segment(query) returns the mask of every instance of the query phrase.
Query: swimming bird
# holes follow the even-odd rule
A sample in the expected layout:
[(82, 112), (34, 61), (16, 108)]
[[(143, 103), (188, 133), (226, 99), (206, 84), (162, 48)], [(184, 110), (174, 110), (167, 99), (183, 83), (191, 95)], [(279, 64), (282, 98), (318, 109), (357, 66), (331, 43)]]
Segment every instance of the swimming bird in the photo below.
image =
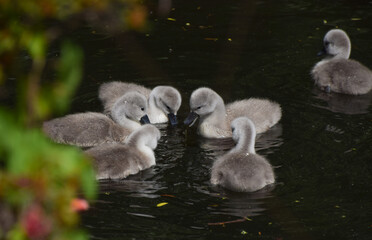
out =
[(150, 123), (146, 114), (148, 109), (146, 97), (136, 92), (129, 92), (118, 99), (113, 106), (111, 114), (112, 119), (101, 113), (91, 112), (71, 114), (63, 117), (50, 120), (43, 123), (43, 130), (45, 134), (55, 142), (83, 147), (89, 147), (98, 145), (107, 142), (123, 142), (128, 135), (133, 131), (137, 129), (141, 126), (140, 122), (145, 123)]
[(322, 90), (328, 92), (333, 92), (354, 95), (359, 95), (368, 93), (372, 88), (372, 74), (371, 70), (355, 60), (349, 59), (351, 48), (351, 43), (347, 33), (340, 29), (334, 29), (327, 32), (323, 40), (323, 50), (318, 55), (326, 54), (328, 56), (315, 65), (312, 70), (311, 73), (316, 85)]
[(210, 180), (213, 185), (219, 185), (230, 190), (240, 192), (252, 192), (263, 188), (267, 185), (275, 183), (275, 176), (271, 165), (266, 159), (255, 152), (255, 140), (256, 134), (255, 127), (252, 121), (245, 117), (239, 117), (232, 121), (231, 126), (233, 134), (232, 135), (233, 140), (236, 142), (236, 146), (227, 153), (216, 160), (213, 165), (211, 171), (211, 178)]
[(178, 90), (173, 87), (167, 86), (158, 86), (151, 90), (143, 86), (132, 83), (121, 82), (117, 81), (102, 84), (99, 89), (99, 97), (102, 102), (104, 106), (105, 112), (108, 113), (111, 111), (113, 104), (118, 97), (129, 91), (135, 91), (141, 93), (147, 97), (149, 106), (148, 111), (148, 116), (152, 124), (153, 123), (164, 123), (169, 121), (172, 125), (177, 125), (177, 118), (176, 116), (181, 104), (182, 99), (180, 94)]
[(94, 159), (94, 166), (96, 170), (96, 179), (120, 179), (125, 178), (129, 175), (135, 174), (142, 170), (149, 168), (156, 163), (154, 152), (161, 135), (159, 130), (154, 125), (145, 125), (131, 133), (124, 143), (112, 143), (102, 144), (85, 151), (86, 154)]
[(184, 122), (187, 125), (192, 126), (199, 117), (200, 119), (198, 129), (199, 134), (207, 138), (225, 138), (233, 136), (230, 126), (231, 121), (236, 118), (241, 116), (245, 116), (251, 119), (255, 125), (257, 133), (261, 133), (264, 132), (277, 123), (281, 119), (282, 114), (280, 105), (276, 103), (266, 99), (251, 98), (233, 102), (225, 106), (223, 99), (214, 91), (209, 88), (203, 87), (196, 90), (191, 94), (190, 101), (190, 106), (191, 110), (188, 116)]

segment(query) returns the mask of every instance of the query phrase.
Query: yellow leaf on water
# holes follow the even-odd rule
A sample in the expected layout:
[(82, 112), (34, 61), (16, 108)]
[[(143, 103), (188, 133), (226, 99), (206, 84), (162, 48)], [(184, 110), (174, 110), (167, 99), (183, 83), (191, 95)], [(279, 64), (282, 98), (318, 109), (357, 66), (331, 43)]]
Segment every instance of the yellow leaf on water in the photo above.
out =
[(167, 202), (164, 202), (157, 204), (157, 207), (161, 207), (168, 204)]
[(362, 20), (362, 18), (351, 18), (352, 21), (358, 21)]
[(246, 235), (248, 233), (246, 231), (242, 230), (241, 233), (242, 235)]
[(167, 18), (167, 20), (172, 21), (176, 21), (176, 19), (172, 18)]
[(323, 22), (325, 24), (327, 24), (327, 20), (324, 19)]

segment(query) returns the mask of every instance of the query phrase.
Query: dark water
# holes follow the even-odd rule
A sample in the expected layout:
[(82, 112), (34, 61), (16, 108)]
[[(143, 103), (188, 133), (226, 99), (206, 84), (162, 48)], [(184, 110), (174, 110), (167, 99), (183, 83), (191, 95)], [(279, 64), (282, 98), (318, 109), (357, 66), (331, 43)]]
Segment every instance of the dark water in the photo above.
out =
[[(232, 141), (213, 141), (203, 139), (196, 134), (195, 128), (187, 129), (182, 125), (172, 128), (166, 125), (159, 126), (163, 135), (156, 151), (157, 162), (156, 166), (126, 180), (100, 182), (99, 198), (89, 211), (83, 214), (83, 225), (90, 233), (92, 239), (346, 239), (372, 239), (372, 180), (371, 176), (372, 164), (372, 96), (352, 97), (334, 94), (324, 94), (314, 89), (309, 73), (312, 66), (319, 60), (316, 55), (321, 46), (321, 41), (326, 31), (337, 26), (348, 32), (352, 42), (352, 56), (372, 69), (372, 1), (294, 1), (289, 0), (267, 1), (215, 1), (173, 1), (173, 9), (166, 19), (151, 15), (149, 29), (143, 33), (125, 33), (114, 36), (108, 36), (95, 29), (87, 29), (76, 33), (74, 37), (84, 46), (86, 56), (85, 79), (73, 102), (72, 112), (89, 111), (101, 111), (102, 107), (97, 98), (97, 89), (103, 82), (117, 80), (139, 83), (151, 88), (161, 84), (174, 86), (181, 91), (183, 103), (178, 115), (182, 121), (188, 113), (188, 102), (191, 91), (202, 86), (208, 86), (219, 92), (226, 102), (249, 97), (264, 97), (279, 102), (283, 109), (283, 117), (280, 123), (268, 132), (259, 136), (256, 146), (259, 154), (265, 155), (275, 168), (277, 183), (273, 189), (250, 194), (239, 194), (226, 192), (222, 189), (214, 188), (209, 184), (209, 170), (214, 159), (232, 146)], [(161, 207), (156, 205), (163, 202), (169, 203)], [(223, 225), (212, 225), (220, 222), (228, 222)]]

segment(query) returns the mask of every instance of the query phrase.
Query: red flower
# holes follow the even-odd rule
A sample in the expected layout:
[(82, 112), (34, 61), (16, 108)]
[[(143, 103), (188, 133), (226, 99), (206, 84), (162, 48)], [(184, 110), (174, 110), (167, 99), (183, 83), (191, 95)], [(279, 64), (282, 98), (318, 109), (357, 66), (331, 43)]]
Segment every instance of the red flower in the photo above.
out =
[(51, 223), (47, 218), (45, 215), (43, 210), (40, 205), (36, 204), (32, 204), (27, 210), (25, 214), (22, 219), (22, 225), (26, 232), (27, 236), (31, 239), (40, 239), (44, 238), (50, 233), (51, 229)]
[(80, 211), (84, 211), (89, 209), (89, 203), (84, 199), (74, 198), (73, 200), (72, 198), (71, 204), (71, 208), (72, 210), (77, 212)]

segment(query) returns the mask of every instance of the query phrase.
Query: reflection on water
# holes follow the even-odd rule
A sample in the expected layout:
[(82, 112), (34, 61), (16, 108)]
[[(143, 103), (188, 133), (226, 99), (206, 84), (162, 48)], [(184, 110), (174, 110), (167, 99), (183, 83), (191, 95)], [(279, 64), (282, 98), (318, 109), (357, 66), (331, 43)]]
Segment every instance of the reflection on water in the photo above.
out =
[[(136, 197), (156, 198), (160, 196), (156, 193), (160, 190), (166, 188), (164, 183), (160, 183), (155, 181), (147, 181), (138, 177), (143, 173), (139, 173), (124, 180), (101, 180), (99, 183), (100, 187), (99, 194), (108, 194), (124, 192), (129, 194), (127, 196)], [(131, 180), (134, 178), (140, 178), (137, 180)], [(142, 172), (148, 172), (146, 170)]]
[(211, 212), (213, 214), (218, 214), (234, 216), (239, 217), (249, 217), (258, 216), (262, 214), (266, 209), (265, 203), (265, 199), (272, 197), (271, 191), (274, 189), (274, 185), (270, 185), (256, 192), (250, 193), (236, 193), (232, 192), (216, 187), (216, 190), (220, 191), (217, 193), (213, 193), (210, 195), (224, 199), (220, 205), (214, 206)]
[[(283, 139), (281, 138), (282, 132), (282, 125), (279, 123), (274, 126), (266, 132), (256, 136), (255, 149), (257, 153), (263, 151), (265, 156), (274, 152), (283, 143)], [(217, 157), (223, 154), (235, 146), (235, 144), (232, 138), (218, 139), (209, 139), (198, 136), (196, 137), (199, 139), (200, 147), (206, 151), (209, 156)]]
[[(349, 95), (334, 93), (326, 93), (322, 91), (315, 87), (313, 90), (314, 97), (323, 101), (322, 103), (316, 104), (314, 106), (325, 109), (329, 110), (336, 113), (341, 113), (353, 115), (354, 114), (364, 114), (369, 112), (368, 109), (372, 102), (372, 91), (367, 94), (357, 96)], [(327, 106), (324, 106), (324, 102), (326, 102)]]

